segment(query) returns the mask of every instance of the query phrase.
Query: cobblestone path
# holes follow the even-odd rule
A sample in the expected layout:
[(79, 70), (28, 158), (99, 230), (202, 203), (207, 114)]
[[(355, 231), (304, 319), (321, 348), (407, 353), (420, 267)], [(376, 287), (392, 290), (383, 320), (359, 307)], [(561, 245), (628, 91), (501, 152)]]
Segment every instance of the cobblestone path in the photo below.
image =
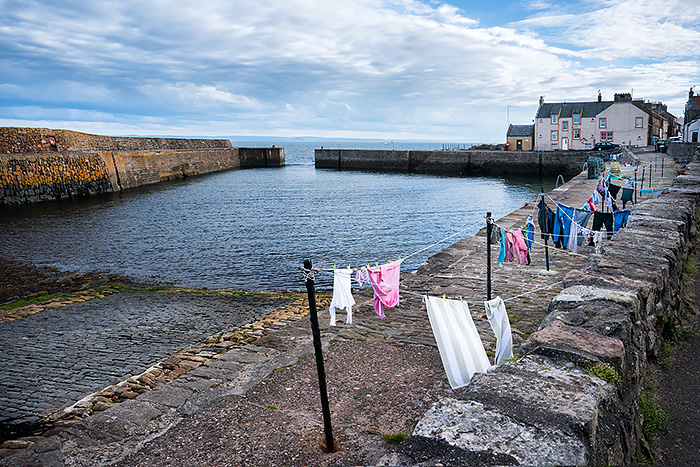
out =
[(165, 293), (127, 291), (84, 302), (44, 311), (24, 319), (0, 324), (0, 424), (35, 421), (42, 412), (51, 408), (65, 408), (87, 395), (146, 370), (152, 365), (200, 342), (216, 333), (234, 329), (289, 302), (289, 300), (268, 298), (261, 296), (225, 296), (210, 294)]

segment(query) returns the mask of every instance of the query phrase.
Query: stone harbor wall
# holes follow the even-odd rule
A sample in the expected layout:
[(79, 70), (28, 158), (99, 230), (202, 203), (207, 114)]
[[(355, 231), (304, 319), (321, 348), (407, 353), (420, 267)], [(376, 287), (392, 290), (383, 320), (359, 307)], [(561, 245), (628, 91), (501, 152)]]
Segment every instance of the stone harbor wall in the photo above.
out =
[(698, 203), (700, 199), (700, 163), (690, 163), (686, 170), (687, 175), (677, 177), (668, 192), (632, 207), (629, 225), (617, 233), (613, 241), (606, 242), (603, 253), (593, 255), (584, 268), (567, 273), (563, 289), (549, 305), (548, 316), (520, 348), (520, 356), (488, 373), (475, 375), (470, 385), (434, 405), (419, 422), (409, 440), (432, 444), (436, 451), (453, 449), (509, 457), (512, 464), (539, 465), (632, 465), (642, 440), (642, 415), (639, 404), (647, 361), (658, 354), (663, 331), (675, 325), (685, 310), (683, 272), (693, 241), (698, 233)]
[(539, 173), (572, 175), (580, 173), (588, 157), (594, 156), (599, 157), (602, 153), (595, 151), (501, 151), (487, 150), (403, 151), (345, 149), (315, 149), (315, 167), (320, 168), (355, 170), (376, 170), (457, 174), (461, 175), (482, 174), (525, 173), (530, 174)]
[(233, 148), (229, 140), (109, 137), (62, 130), (38, 128), (5, 128), (0, 128), (0, 204), (19, 204), (50, 200), (58, 200), (118, 191), (142, 185), (225, 170), (258, 167), (277, 167), (285, 165), (284, 148)]

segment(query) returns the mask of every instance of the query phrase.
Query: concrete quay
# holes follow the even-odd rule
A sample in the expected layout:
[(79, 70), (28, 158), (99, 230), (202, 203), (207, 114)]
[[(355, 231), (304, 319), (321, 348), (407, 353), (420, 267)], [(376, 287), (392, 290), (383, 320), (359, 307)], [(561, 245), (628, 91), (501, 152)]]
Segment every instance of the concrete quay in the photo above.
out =
[[(584, 373), (582, 364), (606, 361), (607, 355), (621, 351), (611, 339), (622, 337), (623, 321), (611, 333), (598, 335), (585, 327), (590, 317), (578, 310), (578, 330), (574, 310), (557, 308), (586, 300), (584, 291), (570, 288), (583, 286), (582, 268), (605, 264), (609, 250), (614, 259), (608, 270), (620, 269), (620, 260), (614, 256), (623, 246), (625, 231), (612, 238), (604, 254), (593, 256), (590, 247), (582, 246), (577, 257), (550, 247), (551, 270), (545, 271), (543, 247), (533, 248), (531, 265), (497, 264), (493, 255), (493, 295), (509, 299), (508, 304), (516, 349), (531, 354), (486, 375), (478, 375), (467, 390), (453, 391), (449, 388), (420, 295), (426, 293), (463, 298), (470, 304), (472, 315), (491, 359), (495, 342), (482, 310), (485, 297), (485, 228), (476, 235), (460, 241), (432, 257), (415, 272), (402, 274), (402, 303), (380, 321), (372, 311), (370, 290), (357, 291), (352, 325), (345, 324), (341, 311), (337, 328), (324, 327), (323, 335), (331, 412), (339, 451), (326, 455), (318, 445), (323, 435), (309, 328), (302, 303), (294, 305), (296, 311), (286, 318), (269, 320), (259, 327), (251, 342), (241, 341), (230, 350), (170, 382), (79, 421), (59, 428), (21, 451), (0, 461), (0, 465), (437, 465), (479, 465), (530, 464), (536, 455), (538, 464), (593, 464), (602, 459), (589, 457), (590, 403), (607, 415), (606, 404), (614, 405), (614, 384)], [(664, 205), (666, 213), (650, 210), (644, 203), (634, 206), (629, 228), (631, 235), (648, 224), (672, 239), (674, 229), (680, 233), (690, 205), (686, 197), (699, 195), (700, 167), (694, 167), (691, 175), (681, 176), (672, 189), (680, 195)], [(589, 180), (580, 175), (550, 194), (554, 200), (581, 207), (595, 187), (596, 180)], [(665, 158), (664, 176), (653, 174), (653, 187), (670, 186), (675, 174), (670, 160), (661, 154), (639, 153), (642, 164), (656, 158)], [(535, 201), (496, 222), (506, 228), (521, 226), (532, 212)], [(605, 419), (599, 437), (610, 436), (612, 453), (619, 439)], [(571, 336), (589, 340), (588, 354), (577, 353)], [(408, 434), (408, 439), (395, 446), (381, 435)], [(465, 426), (461, 412), (484, 422), (482, 427)], [(608, 297), (599, 299), (606, 306), (627, 306), (631, 303)], [(654, 250), (639, 257), (642, 263), (665, 257)], [(547, 320), (567, 332), (547, 335)], [(569, 313), (559, 324), (548, 312)], [(613, 362), (617, 371), (627, 378), (622, 361)], [(601, 275), (594, 270), (584, 276), (588, 283)], [(642, 279), (628, 280), (622, 285), (632, 287)], [(328, 313), (320, 312), (321, 323), (328, 323)], [(551, 356), (566, 355), (569, 359), (563, 363)], [(478, 440), (493, 440), (491, 445), (478, 444)], [(327, 307), (328, 297), (323, 297), (319, 305)], [(551, 335), (569, 337), (554, 342)], [(663, 198), (648, 203), (659, 206)], [(620, 282), (619, 272), (610, 272)]]

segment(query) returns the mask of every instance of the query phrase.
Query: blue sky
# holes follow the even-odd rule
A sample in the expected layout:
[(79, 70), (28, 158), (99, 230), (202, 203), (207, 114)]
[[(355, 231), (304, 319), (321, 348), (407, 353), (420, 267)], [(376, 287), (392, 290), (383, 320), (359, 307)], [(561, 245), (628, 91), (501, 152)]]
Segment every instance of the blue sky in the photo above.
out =
[(590, 0), (568, 1), (523, 0), (459, 1), (446, 2), (413, 0), (153, 0), (0, 0), (0, 125), (60, 128), (110, 135), (333, 137), (391, 140), (410, 139), (461, 142), (503, 142), (508, 123), (531, 124), (541, 94), (548, 101), (595, 101), (599, 89), (607, 101), (617, 92), (631, 92), (638, 98), (666, 103), (672, 113), (680, 116), (690, 87), (700, 85), (700, 21), (696, 0)]

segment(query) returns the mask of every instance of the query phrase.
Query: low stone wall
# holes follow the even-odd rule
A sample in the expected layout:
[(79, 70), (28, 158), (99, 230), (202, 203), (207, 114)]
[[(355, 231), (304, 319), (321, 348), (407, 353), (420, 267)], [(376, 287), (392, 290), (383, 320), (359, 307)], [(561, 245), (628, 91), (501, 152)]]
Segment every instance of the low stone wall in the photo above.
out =
[(549, 305), (548, 316), (520, 348), (520, 359), (501, 365), (490, 373), (476, 374), (467, 388), (457, 392), (457, 396), (437, 402), (416, 426), (412, 437), (431, 444), (438, 450), (459, 449), (479, 453), (510, 456), (512, 464), (531, 465), (632, 465), (642, 438), (642, 415), (639, 408), (639, 399), (648, 359), (658, 355), (663, 328), (677, 323), (684, 309), (682, 272), (698, 229), (697, 209), (700, 198), (700, 163), (692, 163), (687, 166), (687, 175), (677, 177), (669, 191), (658, 198), (645, 201), (633, 207), (628, 226), (617, 233), (613, 241), (606, 242), (603, 253), (592, 255), (585, 269), (571, 271), (565, 278), (565, 287)]
[(347, 169), (354, 170), (376, 170), (439, 173), (449, 173), (465, 175), (474, 174), (533, 173), (543, 173), (569, 175), (580, 173), (585, 162), (591, 156), (600, 156), (600, 152), (588, 151), (541, 151), (537, 152), (517, 151), (464, 150), (436, 151), (403, 151), (340, 149), (315, 149), (315, 164), (317, 168)]
[(258, 167), (277, 167), (285, 165), (284, 148), (233, 148), (229, 140), (111, 137), (60, 130), (36, 128), (0, 128), (0, 204), (18, 204), (49, 200), (56, 200), (112, 192), (158, 182), (224, 170)]
[(667, 143), (667, 151), (669, 155), (682, 164), (686, 164), (692, 161), (700, 159), (700, 143), (669, 142), (671, 143)]

